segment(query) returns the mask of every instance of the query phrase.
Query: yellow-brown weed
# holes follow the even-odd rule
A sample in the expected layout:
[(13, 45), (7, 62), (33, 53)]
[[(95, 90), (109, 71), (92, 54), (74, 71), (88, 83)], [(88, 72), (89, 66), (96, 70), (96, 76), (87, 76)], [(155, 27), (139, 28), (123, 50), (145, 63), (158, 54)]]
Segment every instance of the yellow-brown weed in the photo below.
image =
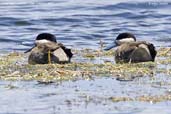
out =
[[(3, 80), (31, 80), (48, 81), (52, 81), (54, 82), (64, 80), (73, 80), (86, 77), (87, 76), (93, 76), (91, 75), (100, 76), (113, 76), (119, 79), (122, 78), (122, 80), (130, 78), (135, 78), (141, 76), (150, 76), (154, 74), (154, 72), (157, 73), (164, 73), (169, 74), (171, 73), (171, 69), (165, 69), (157, 67), (159, 65), (170, 65), (171, 63), (170, 55), (169, 55), (171, 52), (170, 48), (162, 48), (158, 50), (158, 55), (155, 62), (136, 63), (132, 64), (127, 63), (123, 64), (115, 64), (111, 62), (107, 62), (99, 63), (93, 63), (91, 59), (88, 58), (92, 58), (97, 61), (98, 61), (99, 57), (106, 57), (113, 56), (114, 52), (112, 51), (105, 52), (97, 50), (88, 49), (78, 50), (74, 50), (75, 56), (76, 58), (77, 54), (82, 59), (87, 60), (84, 62), (74, 62), (74, 61), (68, 64), (58, 64), (30, 65), (27, 62), (27, 56), (22, 53), (16, 52), (11, 53), (0, 58), (0, 78)], [(76, 60), (79, 61), (78, 57)], [(162, 53), (165, 52), (164, 54)]]

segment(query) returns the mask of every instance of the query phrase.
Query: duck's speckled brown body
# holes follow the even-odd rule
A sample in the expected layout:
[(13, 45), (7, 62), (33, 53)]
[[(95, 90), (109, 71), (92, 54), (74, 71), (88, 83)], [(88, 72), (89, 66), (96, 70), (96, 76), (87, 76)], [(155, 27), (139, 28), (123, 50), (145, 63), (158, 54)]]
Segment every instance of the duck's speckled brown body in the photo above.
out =
[(153, 44), (143, 41), (136, 41), (136, 39), (134, 35), (130, 33), (123, 33), (119, 34), (114, 43), (116, 44), (110, 45), (112, 46), (106, 48), (105, 50), (108, 50), (112, 48), (117, 46), (117, 48), (115, 54), (115, 59), (116, 63), (134, 63), (141, 62), (154, 61), (155, 59), (155, 57), (157, 53)]
[(63, 44), (59, 43), (56, 42), (56, 39), (54, 40), (55, 37), (52, 35), (48, 33), (41, 33), (43, 34), (39, 34), (36, 40), (35, 45), (32, 49), (29, 50), (30, 55), (29, 55), (28, 59), (28, 63), (31, 64), (39, 64), (56, 63), (66, 63), (70, 62), (72, 55), (73, 55), (70, 49), (66, 48)]

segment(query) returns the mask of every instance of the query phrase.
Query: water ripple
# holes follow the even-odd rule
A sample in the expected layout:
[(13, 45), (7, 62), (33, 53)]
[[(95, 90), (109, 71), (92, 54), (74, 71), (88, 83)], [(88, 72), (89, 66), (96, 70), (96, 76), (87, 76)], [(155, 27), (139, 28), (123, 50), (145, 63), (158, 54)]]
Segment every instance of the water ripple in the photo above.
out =
[[(18, 45), (18, 49), (22, 50), (26, 48), (30, 48), (32, 45), (26, 45), (22, 42), (33, 42), (38, 33), (45, 32), (50, 32), (56, 35), (58, 41), (63, 43), (71, 47), (83, 48), (89, 46), (89, 47), (97, 49), (99, 44), (98, 44), (100, 39), (107, 43), (111, 42), (119, 33), (124, 32), (133, 32), (138, 38), (138, 40), (142, 40), (153, 41), (156, 46), (166, 46), (170, 44), (168, 43), (163, 44), (161, 40), (157, 39), (170, 38), (171, 30), (170, 32), (171, 27), (170, 25), (171, 15), (170, 10), (171, 2), (163, 2), (145, 1), (147, 0), (141, 1), (128, 2), (125, 0), (121, 0), (124, 2), (116, 1), (104, 1), (100, 2), (93, 0), (83, 1), (79, 0), (75, 1), (59, 0), (60, 1), (44, 0), (45, 1), (37, 0), (38, 1), (32, 0), (26, 1), (18, 0), (15, 2), (11, 0), (6, 0), (8, 1), (0, 3), (0, 27), (1, 25), (0, 32), (1, 36), (0, 43), (9, 42), (9, 45), (4, 45), (0, 50), (9, 49), (15, 49)], [(10, 44), (15, 46), (11, 47)]]

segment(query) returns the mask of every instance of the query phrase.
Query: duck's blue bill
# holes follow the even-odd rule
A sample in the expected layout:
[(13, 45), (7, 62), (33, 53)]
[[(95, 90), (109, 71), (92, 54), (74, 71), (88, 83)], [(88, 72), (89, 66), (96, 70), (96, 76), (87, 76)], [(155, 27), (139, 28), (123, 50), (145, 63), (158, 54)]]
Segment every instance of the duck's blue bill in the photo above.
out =
[(27, 53), (31, 51), (35, 46), (31, 48), (24, 52), (25, 53)]
[(115, 43), (113, 43), (104, 48), (105, 51), (109, 50), (117, 46)]

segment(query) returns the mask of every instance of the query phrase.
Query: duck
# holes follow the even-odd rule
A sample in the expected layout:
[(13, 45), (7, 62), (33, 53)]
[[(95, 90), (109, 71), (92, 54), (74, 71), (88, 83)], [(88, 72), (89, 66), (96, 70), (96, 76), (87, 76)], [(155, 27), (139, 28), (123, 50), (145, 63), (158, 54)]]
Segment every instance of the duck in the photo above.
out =
[(41, 64), (56, 63), (60, 63), (58, 64), (64, 63), (68, 63), (70, 62), (73, 55), (71, 51), (71, 49), (66, 48), (62, 43), (58, 43), (56, 39), (55, 35), (54, 35), (50, 33), (40, 33), (36, 38), (34, 45), (35, 44), (31, 49), (30, 49), (25, 52), (25, 53), (29, 53), (28, 59), (28, 63), (31, 64)]
[(115, 62), (118, 63), (133, 63), (146, 62), (150, 61), (154, 62), (157, 52), (154, 45), (151, 43), (144, 41), (136, 41), (136, 38), (134, 34), (126, 32), (122, 33), (120, 33), (116, 38), (113, 43), (112, 43), (103, 49), (106, 51), (111, 49), (115, 47), (116, 47), (115, 56)]

